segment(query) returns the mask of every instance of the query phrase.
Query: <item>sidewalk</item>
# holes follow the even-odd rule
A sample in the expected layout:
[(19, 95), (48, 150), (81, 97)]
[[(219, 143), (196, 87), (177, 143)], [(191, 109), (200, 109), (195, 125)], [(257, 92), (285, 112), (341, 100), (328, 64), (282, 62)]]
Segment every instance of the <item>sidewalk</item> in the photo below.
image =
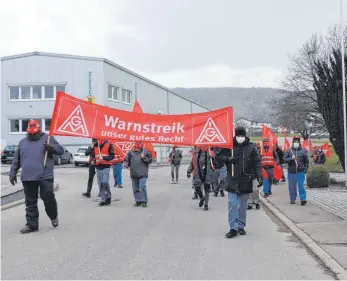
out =
[[(301, 206), (299, 198), (297, 198), (297, 203), (294, 205), (289, 204), (288, 183), (280, 183), (277, 185), (273, 185), (272, 189), (273, 195), (266, 199), (262, 197), (262, 201), (266, 206), (270, 205), (269, 210), (275, 213), (281, 213), (288, 219), (297, 227), (309, 236), (310, 239), (303, 241), (310, 249), (310, 245), (315, 244), (307, 241), (311, 239), (338, 263), (342, 267), (347, 271), (347, 188), (335, 187), (324, 189), (307, 189), (307, 200), (308, 202), (306, 206)], [(290, 229), (296, 234), (295, 229)], [(322, 250), (315, 246), (318, 251)], [(325, 259), (330, 259), (327, 255)]]

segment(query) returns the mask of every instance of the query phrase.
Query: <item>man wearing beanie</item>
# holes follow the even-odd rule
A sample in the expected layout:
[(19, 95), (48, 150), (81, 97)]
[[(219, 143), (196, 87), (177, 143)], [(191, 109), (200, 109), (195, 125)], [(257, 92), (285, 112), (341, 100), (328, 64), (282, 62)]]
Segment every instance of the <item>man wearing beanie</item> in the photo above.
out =
[(263, 183), (261, 168), (261, 159), (254, 144), (246, 136), (246, 131), (244, 127), (237, 127), (235, 130), (234, 145), (234, 152), (230, 149), (221, 149), (215, 157), (216, 161), (224, 162), (227, 167), (227, 171), (228, 175), (226, 180), (225, 189), (228, 193), (228, 213), (230, 231), (226, 235), (227, 238), (232, 238), (238, 235), (245, 235), (247, 205), (249, 194), (253, 192), (253, 179), (256, 178), (258, 182), (258, 187), (261, 187)]
[(306, 151), (302, 147), (300, 143), (300, 137), (296, 136), (297, 137), (293, 137), (293, 143), (292, 147), (287, 150), (284, 156), (284, 160), (288, 165), (288, 175), (290, 202), (291, 204), (295, 204), (296, 199), (297, 195), (297, 191), (296, 186), (298, 186), (300, 200), (302, 205), (304, 205), (307, 203), (306, 198), (306, 191), (304, 186), (305, 176), (307, 172), (309, 164), (309, 160)]

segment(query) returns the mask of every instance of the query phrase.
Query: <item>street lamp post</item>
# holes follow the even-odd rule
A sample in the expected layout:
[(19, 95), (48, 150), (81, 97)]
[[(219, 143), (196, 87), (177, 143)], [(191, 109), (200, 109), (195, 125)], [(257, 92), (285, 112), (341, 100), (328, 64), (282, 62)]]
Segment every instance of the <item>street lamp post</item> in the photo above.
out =
[(345, 86), (346, 88), (345, 73), (345, 61), (344, 40), (344, 34), (343, 13), (343, 0), (340, 0), (340, 26), (341, 46), (341, 53), (342, 73), (342, 83), (343, 103), (343, 108), (344, 128), (344, 147), (345, 177), (345, 186), (347, 186), (347, 134), (347, 128), (346, 97), (346, 91)]

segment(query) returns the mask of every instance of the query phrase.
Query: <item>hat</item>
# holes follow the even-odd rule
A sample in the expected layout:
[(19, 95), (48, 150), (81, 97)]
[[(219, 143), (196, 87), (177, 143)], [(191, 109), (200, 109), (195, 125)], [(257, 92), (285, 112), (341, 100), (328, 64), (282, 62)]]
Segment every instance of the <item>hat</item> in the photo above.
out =
[(235, 130), (235, 136), (246, 136), (246, 129), (244, 127), (240, 126), (238, 126)]
[(293, 136), (293, 142), (296, 141), (298, 141), (300, 144), (300, 141), (301, 137), (299, 136)]

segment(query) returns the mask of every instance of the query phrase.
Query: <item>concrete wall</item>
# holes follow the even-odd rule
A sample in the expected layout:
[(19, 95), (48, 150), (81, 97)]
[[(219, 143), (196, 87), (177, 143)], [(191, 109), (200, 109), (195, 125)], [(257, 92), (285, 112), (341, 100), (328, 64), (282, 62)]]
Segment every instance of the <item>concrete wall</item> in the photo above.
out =
[[(23, 101), (19, 100), (14, 101), (10, 101), (9, 94), (9, 86), (61, 85), (66, 85), (65, 91), (70, 94), (83, 99), (88, 95), (88, 72), (92, 71), (92, 93), (96, 96), (96, 100), (100, 100), (100, 96), (103, 92), (103, 85), (102, 81), (103, 75), (102, 62), (88, 60), (84, 60), (43, 56), (30, 56), (16, 59), (3, 60), (1, 64), (1, 118), (1, 131), (2, 139), (5, 139), (8, 144), (15, 144), (24, 137), (25, 133), (9, 133), (9, 119), (24, 118), (30, 119), (31, 118), (51, 118), (54, 105), (54, 100), (27, 100)], [(66, 137), (56, 137), (62, 145), (71, 144), (77, 145), (91, 142), (86, 139)]]

